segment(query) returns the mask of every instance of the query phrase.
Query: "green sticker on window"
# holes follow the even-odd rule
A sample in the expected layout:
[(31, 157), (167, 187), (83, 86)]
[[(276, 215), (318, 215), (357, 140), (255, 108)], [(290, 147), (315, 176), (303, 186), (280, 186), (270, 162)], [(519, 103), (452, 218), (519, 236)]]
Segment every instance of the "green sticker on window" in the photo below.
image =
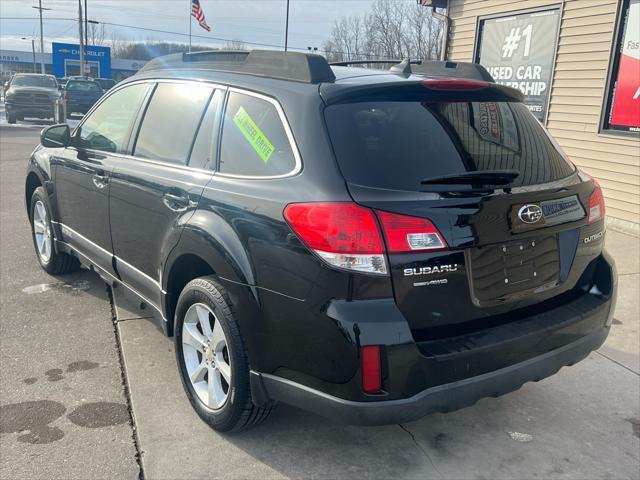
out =
[(233, 118), (234, 123), (240, 130), (256, 152), (266, 164), (268, 162), (275, 149), (275, 148), (245, 110), (241, 106)]

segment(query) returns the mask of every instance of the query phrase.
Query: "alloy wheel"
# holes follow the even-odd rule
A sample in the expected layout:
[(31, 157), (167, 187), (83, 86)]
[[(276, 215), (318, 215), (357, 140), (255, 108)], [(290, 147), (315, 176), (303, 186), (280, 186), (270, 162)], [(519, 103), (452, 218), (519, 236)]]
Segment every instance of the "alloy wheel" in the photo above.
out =
[(44, 264), (48, 263), (51, 258), (52, 248), (52, 235), (46, 208), (42, 200), (38, 200), (35, 204), (33, 214), (33, 225), (38, 256)]
[(183, 356), (188, 377), (194, 390), (200, 399), (208, 408), (216, 410), (221, 408), (227, 400), (230, 388), (232, 375), (227, 341), (222, 326), (212, 311), (206, 304), (197, 303), (190, 306), (185, 315), (181, 337)]

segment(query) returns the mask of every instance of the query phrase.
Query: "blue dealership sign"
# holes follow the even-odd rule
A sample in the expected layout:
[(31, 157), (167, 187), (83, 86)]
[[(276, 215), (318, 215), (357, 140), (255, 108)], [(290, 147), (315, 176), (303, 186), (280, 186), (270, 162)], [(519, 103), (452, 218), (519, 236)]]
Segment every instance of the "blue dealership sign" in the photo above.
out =
[[(78, 44), (69, 44), (52, 42), (52, 71), (55, 76), (59, 78), (66, 76), (66, 66), (69, 64), (77, 65), (80, 58), (80, 48)], [(97, 67), (99, 78), (111, 78), (111, 55), (109, 47), (93, 46), (86, 46), (86, 57), (85, 61), (94, 67)]]

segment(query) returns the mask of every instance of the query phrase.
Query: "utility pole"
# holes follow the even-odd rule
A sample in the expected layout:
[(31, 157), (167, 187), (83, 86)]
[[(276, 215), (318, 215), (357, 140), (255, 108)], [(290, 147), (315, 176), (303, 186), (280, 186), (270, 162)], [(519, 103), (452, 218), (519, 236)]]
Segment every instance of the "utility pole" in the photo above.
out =
[(284, 48), (285, 52), (287, 51), (288, 47), (288, 35), (289, 15), (289, 5), (290, 1), (288, 0), (287, 0), (286, 7), (286, 16), (285, 35), (285, 43)]
[[(33, 69), (33, 73), (37, 73), (36, 62), (35, 45), (35, 41), (32, 37), (31, 39), (32, 49)], [(25, 37), (21, 37), (22, 40), (29, 40), (29, 38)]]
[(82, 0), (78, 0), (79, 16), (79, 43), (80, 65), (80, 75), (84, 78), (84, 67), (85, 63), (84, 52), (83, 26), (83, 24)]
[(50, 8), (46, 8), (42, 7), (42, 0), (39, 0), (39, 7), (31, 7), (38, 10), (39, 10), (40, 37), (40, 55), (41, 73), (45, 75), (44, 55), (44, 51), (43, 28), (43, 19), (42, 14), (43, 10), (51, 10)]
[(36, 64), (35, 45), (35, 41), (32, 37), (31, 41), (32, 45), (33, 64), (33, 70), (35, 74), (36, 72)]
[[(88, 17), (87, 0), (84, 0), (84, 23), (85, 43), (84, 41), (85, 49), (89, 45), (88, 32)], [(86, 50), (85, 53), (86, 55)]]

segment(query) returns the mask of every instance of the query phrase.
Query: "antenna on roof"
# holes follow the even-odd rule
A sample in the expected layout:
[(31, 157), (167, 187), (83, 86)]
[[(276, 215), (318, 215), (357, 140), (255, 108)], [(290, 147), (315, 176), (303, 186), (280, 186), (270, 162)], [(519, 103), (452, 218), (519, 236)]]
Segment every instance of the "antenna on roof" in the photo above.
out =
[(406, 57), (402, 62), (392, 66), (389, 71), (395, 73), (402, 74), (408, 76), (412, 74), (411, 63), (410, 58)]

